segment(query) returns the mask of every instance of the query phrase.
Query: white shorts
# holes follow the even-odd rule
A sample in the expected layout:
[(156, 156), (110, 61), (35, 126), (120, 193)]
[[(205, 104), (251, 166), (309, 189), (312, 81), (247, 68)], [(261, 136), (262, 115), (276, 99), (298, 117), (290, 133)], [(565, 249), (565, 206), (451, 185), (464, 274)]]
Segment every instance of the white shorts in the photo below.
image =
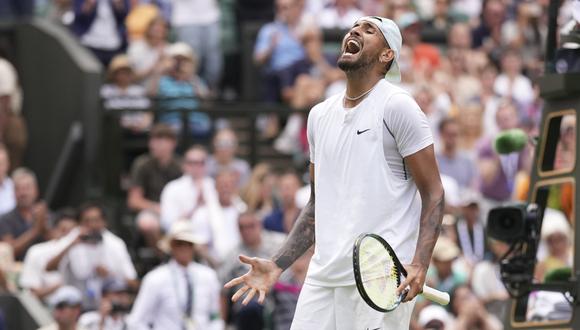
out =
[(386, 313), (379, 312), (368, 306), (360, 296), (356, 286), (332, 287), (323, 287), (304, 284), (299, 297), (292, 325), (290, 330), (394, 330), (409, 329), (409, 324), (415, 301), (403, 303), (393, 311)]

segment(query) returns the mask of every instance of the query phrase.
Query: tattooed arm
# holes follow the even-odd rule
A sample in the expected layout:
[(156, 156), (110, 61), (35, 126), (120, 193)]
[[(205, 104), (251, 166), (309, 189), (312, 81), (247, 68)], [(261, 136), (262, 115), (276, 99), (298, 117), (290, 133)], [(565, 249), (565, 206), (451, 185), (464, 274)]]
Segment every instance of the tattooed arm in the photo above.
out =
[(408, 275), (398, 289), (400, 293), (409, 285), (409, 291), (404, 301), (412, 300), (417, 294), (421, 293), (425, 280), (427, 270), (429, 266), (433, 250), (441, 229), (441, 224), (443, 215), (444, 201), (444, 193), (440, 177), (433, 150), (433, 144), (412, 155), (405, 158), (405, 163), (409, 168), (419, 191), (421, 197), (422, 203), (419, 232), (415, 255), (410, 265), (405, 265)]
[(278, 252), (270, 260), (259, 258), (252, 258), (241, 255), (240, 261), (251, 266), (251, 269), (244, 275), (236, 278), (225, 284), (225, 288), (231, 288), (238, 285), (242, 285), (232, 297), (232, 301), (236, 301), (246, 294), (242, 302), (245, 306), (256, 294), (259, 294), (258, 302), (263, 303), (267, 293), (276, 282), (282, 272), (288, 268), (314, 244), (315, 237), (314, 222), (314, 211), (315, 205), (314, 200), (314, 165), (310, 164), (311, 197), (309, 201), (299, 216), (285, 243)]

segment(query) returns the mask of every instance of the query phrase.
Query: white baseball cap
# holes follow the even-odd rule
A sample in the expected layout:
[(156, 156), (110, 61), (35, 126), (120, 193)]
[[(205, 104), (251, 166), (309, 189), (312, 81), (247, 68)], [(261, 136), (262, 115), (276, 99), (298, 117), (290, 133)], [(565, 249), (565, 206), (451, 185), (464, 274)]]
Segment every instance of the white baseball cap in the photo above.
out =
[(63, 286), (58, 289), (48, 298), (48, 302), (51, 307), (55, 307), (60, 304), (65, 304), (71, 306), (80, 305), (82, 302), (82, 293), (76, 287), (70, 286)]
[(357, 22), (364, 21), (377, 26), (382, 33), (388, 45), (394, 52), (394, 58), (390, 68), (385, 77), (386, 80), (397, 83), (401, 81), (401, 76), (398, 61), (400, 51), (402, 47), (402, 37), (399, 28), (395, 22), (389, 19), (377, 16), (366, 16), (358, 19)]

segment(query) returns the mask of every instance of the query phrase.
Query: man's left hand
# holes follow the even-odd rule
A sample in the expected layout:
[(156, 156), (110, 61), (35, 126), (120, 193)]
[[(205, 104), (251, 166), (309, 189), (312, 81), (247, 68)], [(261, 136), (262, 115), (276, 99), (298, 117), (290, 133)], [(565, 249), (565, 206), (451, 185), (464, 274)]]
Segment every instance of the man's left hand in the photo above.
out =
[(403, 301), (406, 302), (410, 301), (423, 291), (423, 287), (425, 282), (426, 276), (427, 268), (419, 264), (409, 264), (404, 266), (407, 272), (407, 275), (405, 279), (397, 289), (397, 293), (400, 294), (406, 291), (408, 291)]

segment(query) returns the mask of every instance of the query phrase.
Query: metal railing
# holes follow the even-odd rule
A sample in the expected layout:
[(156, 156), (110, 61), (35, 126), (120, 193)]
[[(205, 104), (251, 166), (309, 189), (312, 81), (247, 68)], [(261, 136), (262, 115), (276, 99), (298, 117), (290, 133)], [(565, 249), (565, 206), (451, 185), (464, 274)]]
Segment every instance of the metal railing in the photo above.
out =
[[(283, 121), (292, 113), (302, 113), (306, 116), (309, 110), (296, 110), (280, 104), (241, 101), (243, 102), (202, 102), (197, 109), (187, 109), (163, 110), (155, 106), (148, 109), (127, 109), (103, 110), (100, 167), (102, 173), (105, 193), (119, 192), (120, 183), (119, 178), (122, 172), (127, 170), (129, 164), (123, 163), (122, 158), (126, 152), (136, 151), (147, 152), (147, 134), (127, 134), (120, 125), (119, 119), (124, 113), (133, 112), (151, 111), (156, 117), (161, 113), (170, 112), (180, 112), (183, 129), (179, 137), (178, 150), (183, 151), (189, 146), (196, 143), (208, 144), (209, 141), (201, 141), (192, 137), (186, 128), (188, 114), (192, 112), (199, 112), (207, 114), (214, 122), (218, 119), (226, 119), (231, 123), (239, 138), (241, 151), (238, 155), (244, 158), (252, 165), (264, 161), (279, 159), (291, 161), (292, 156), (276, 153), (271, 147), (271, 140), (261, 138), (257, 128), (257, 122), (261, 116), (275, 114)], [(260, 152), (269, 149), (269, 153)], [(161, 101), (157, 99), (154, 103)]]

